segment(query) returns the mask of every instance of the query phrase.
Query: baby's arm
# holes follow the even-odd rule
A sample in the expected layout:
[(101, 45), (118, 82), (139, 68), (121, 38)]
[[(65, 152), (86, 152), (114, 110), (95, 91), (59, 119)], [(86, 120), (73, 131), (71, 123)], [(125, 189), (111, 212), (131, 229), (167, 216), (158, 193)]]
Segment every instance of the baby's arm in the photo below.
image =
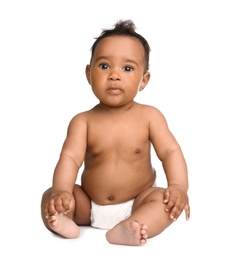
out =
[(164, 194), (164, 202), (166, 205), (165, 210), (170, 213), (170, 218), (175, 220), (179, 217), (183, 210), (185, 210), (186, 219), (190, 219), (190, 211), (188, 198), (187, 194), (188, 188), (188, 182), (186, 162), (185, 161), (181, 150), (179, 147), (176, 149), (171, 151), (163, 158), (162, 162), (164, 170), (165, 171), (168, 183), (168, 186)]
[(170, 218), (175, 220), (179, 217), (183, 210), (185, 209), (186, 219), (189, 219), (190, 215), (190, 210), (187, 192), (188, 190), (188, 179), (187, 166), (181, 149), (179, 145), (173, 135), (170, 131), (167, 124), (166, 120), (162, 114), (156, 109), (152, 109), (150, 116), (150, 138), (155, 149), (156, 153), (158, 157), (161, 161), (167, 178), (168, 186), (164, 194), (165, 211), (170, 212)]
[(86, 141), (87, 125), (86, 120), (84, 114), (79, 114), (72, 119), (69, 125), (66, 138), (61, 151), (60, 157), (54, 171), (53, 179), (52, 194), (45, 208), (45, 216), (54, 215), (58, 213), (66, 213), (70, 211), (70, 202), (72, 198), (72, 194), (73, 190), (77, 177), (79, 169), (83, 163), (86, 149)]

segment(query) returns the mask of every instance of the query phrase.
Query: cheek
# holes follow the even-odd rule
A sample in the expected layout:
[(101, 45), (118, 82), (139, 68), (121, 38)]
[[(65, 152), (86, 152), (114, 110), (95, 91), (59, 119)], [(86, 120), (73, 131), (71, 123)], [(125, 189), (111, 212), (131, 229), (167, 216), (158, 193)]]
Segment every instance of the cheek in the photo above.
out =
[(101, 72), (96, 71), (92, 73), (91, 76), (91, 82), (94, 84), (98, 84), (102, 82), (105, 82), (107, 78), (107, 75), (106, 74)]

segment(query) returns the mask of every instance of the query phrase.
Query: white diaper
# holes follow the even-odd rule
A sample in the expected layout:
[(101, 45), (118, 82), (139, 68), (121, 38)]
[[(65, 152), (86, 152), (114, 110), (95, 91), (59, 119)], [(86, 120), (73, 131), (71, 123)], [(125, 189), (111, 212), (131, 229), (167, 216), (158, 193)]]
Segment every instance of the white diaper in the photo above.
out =
[(134, 199), (133, 199), (123, 203), (112, 205), (99, 205), (92, 201), (91, 204), (92, 208), (91, 209), (91, 226), (102, 229), (110, 229), (112, 228), (121, 221), (127, 218), (131, 215), (132, 206), (134, 201)]

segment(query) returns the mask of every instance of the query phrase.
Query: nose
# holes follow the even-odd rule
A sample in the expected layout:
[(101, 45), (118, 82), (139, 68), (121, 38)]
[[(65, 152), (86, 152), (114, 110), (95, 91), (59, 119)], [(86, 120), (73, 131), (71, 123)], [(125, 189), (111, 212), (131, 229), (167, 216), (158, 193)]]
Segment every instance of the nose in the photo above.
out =
[(110, 71), (109, 78), (111, 80), (120, 80), (120, 74), (118, 70), (117, 69), (113, 69)]

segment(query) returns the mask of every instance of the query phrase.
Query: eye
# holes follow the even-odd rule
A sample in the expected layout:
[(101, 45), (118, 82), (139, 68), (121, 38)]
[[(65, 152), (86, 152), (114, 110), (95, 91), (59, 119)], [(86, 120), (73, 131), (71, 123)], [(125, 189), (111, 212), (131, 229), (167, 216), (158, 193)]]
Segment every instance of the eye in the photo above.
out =
[(130, 66), (125, 66), (124, 69), (124, 71), (128, 72), (133, 71), (133, 68)]
[(109, 67), (107, 64), (103, 63), (99, 65), (100, 68), (104, 70), (107, 70)]

